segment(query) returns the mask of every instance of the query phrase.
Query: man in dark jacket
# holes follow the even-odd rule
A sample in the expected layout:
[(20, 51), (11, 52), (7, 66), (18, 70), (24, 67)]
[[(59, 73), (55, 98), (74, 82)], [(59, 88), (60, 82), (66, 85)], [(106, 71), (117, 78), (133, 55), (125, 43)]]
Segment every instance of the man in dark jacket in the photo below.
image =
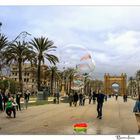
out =
[(71, 108), (73, 101), (73, 93), (70, 93), (69, 96), (69, 104)]
[(78, 93), (76, 91), (74, 95), (73, 94), (74, 104), (75, 108), (77, 105), (78, 97)]
[(104, 96), (105, 96), (101, 91), (101, 89), (97, 95), (96, 94), (97, 100), (97, 110), (98, 114), (97, 118), (102, 119), (102, 109), (104, 100)]

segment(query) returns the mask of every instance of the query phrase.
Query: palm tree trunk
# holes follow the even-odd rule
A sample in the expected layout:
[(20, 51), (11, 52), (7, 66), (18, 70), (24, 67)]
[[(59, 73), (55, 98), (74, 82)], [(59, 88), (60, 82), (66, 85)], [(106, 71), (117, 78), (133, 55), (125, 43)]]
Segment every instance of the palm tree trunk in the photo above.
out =
[(19, 58), (18, 62), (19, 68), (19, 79), (20, 91), (22, 92), (23, 91), (22, 84), (22, 59)]
[(72, 79), (70, 76), (70, 80), (69, 89), (69, 93), (71, 93), (71, 89)]
[(53, 84), (54, 80), (53, 82), (54, 78), (54, 72), (52, 70), (51, 81), (51, 94), (54, 95), (53, 90)]
[(38, 73), (37, 78), (38, 76), (37, 80), (38, 86), (38, 91), (42, 90), (41, 89), (40, 84), (40, 73), (41, 61), (39, 59), (38, 66)]

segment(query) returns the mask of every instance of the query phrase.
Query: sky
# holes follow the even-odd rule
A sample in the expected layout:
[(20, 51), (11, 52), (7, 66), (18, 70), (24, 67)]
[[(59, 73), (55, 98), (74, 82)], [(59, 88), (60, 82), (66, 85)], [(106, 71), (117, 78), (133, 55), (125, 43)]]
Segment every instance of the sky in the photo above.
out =
[[(78, 64), (77, 59), (72, 59), (77, 57), (82, 58), (81, 52), (90, 52), (95, 63), (95, 67), (93, 72), (93, 76), (96, 80), (96, 78), (103, 79), (104, 73), (109, 73), (112, 75), (121, 75), (121, 73), (126, 73), (128, 77), (135, 75), (136, 71), (140, 69), (140, 6), (8, 6), (0, 6), (0, 22), (2, 22), (1, 32), (8, 36), (9, 40), (15, 39), (18, 34), (23, 31), (26, 31), (32, 35), (27, 37), (29, 39), (35, 37), (45, 36), (54, 41), (55, 46), (57, 46), (57, 50), (54, 54), (58, 55), (66, 66), (66, 62), (70, 60), (69, 64), (70, 63)], [(70, 47), (66, 46), (72, 46), (72, 53), (68, 54)], [(76, 47), (81, 46), (83, 47)]]

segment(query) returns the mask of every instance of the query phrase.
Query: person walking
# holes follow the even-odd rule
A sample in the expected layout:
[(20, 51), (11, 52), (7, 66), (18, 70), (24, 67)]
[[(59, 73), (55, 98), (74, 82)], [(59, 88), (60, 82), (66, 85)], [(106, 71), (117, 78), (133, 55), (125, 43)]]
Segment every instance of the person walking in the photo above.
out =
[(94, 105), (96, 102), (96, 92), (94, 91), (92, 96), (93, 102)]
[(103, 94), (101, 90), (100, 89), (98, 94), (96, 94), (97, 100), (97, 112), (98, 114), (97, 118), (102, 119), (102, 109), (105, 95)]
[(56, 92), (55, 94), (54, 92), (53, 103), (56, 104), (57, 98)]
[(6, 94), (3, 94), (3, 110), (7, 109), (6, 108), (6, 103), (8, 100), (8, 94), (4, 93)]
[(69, 104), (71, 108), (73, 101), (73, 93), (70, 93), (69, 96)]
[(118, 96), (117, 92), (115, 95), (116, 99), (117, 102)]
[(89, 98), (89, 104), (91, 104), (92, 96), (93, 96), (90, 91), (88, 98)]
[(78, 96), (77, 92), (75, 92), (75, 94), (73, 95), (74, 103), (75, 108), (77, 106)]
[(124, 94), (123, 97), (124, 102), (126, 102), (127, 101), (126, 96), (126, 94)]
[(20, 110), (21, 112), (21, 108), (20, 101), (22, 93), (19, 91), (16, 95), (16, 99), (17, 107), (17, 111)]
[(138, 128), (138, 133), (140, 133), (140, 95), (139, 95), (137, 100), (133, 109), (133, 111), (135, 114), (137, 122)]
[(1, 92), (1, 88), (0, 90), (0, 111), (3, 111), (3, 97)]
[(86, 97), (84, 93), (83, 95), (83, 107), (85, 105), (85, 101)]
[(79, 95), (79, 106), (82, 106), (83, 100), (83, 94), (81, 92)]
[(28, 89), (24, 94), (24, 104), (26, 109), (27, 109), (29, 100), (30, 93)]
[(107, 101), (107, 95), (104, 96), (105, 101)]
[(56, 93), (57, 104), (58, 103), (59, 105), (59, 102), (60, 94), (58, 90)]
[(127, 102), (127, 93), (125, 96), (125, 102)]

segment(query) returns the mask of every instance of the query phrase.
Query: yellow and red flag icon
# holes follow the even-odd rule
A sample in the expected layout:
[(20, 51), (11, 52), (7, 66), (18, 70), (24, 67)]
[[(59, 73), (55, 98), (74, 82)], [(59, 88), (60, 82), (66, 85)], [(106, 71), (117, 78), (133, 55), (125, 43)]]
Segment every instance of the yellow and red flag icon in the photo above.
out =
[(77, 123), (73, 125), (74, 129), (73, 127), (74, 131), (79, 132), (86, 132), (88, 127), (87, 123)]

